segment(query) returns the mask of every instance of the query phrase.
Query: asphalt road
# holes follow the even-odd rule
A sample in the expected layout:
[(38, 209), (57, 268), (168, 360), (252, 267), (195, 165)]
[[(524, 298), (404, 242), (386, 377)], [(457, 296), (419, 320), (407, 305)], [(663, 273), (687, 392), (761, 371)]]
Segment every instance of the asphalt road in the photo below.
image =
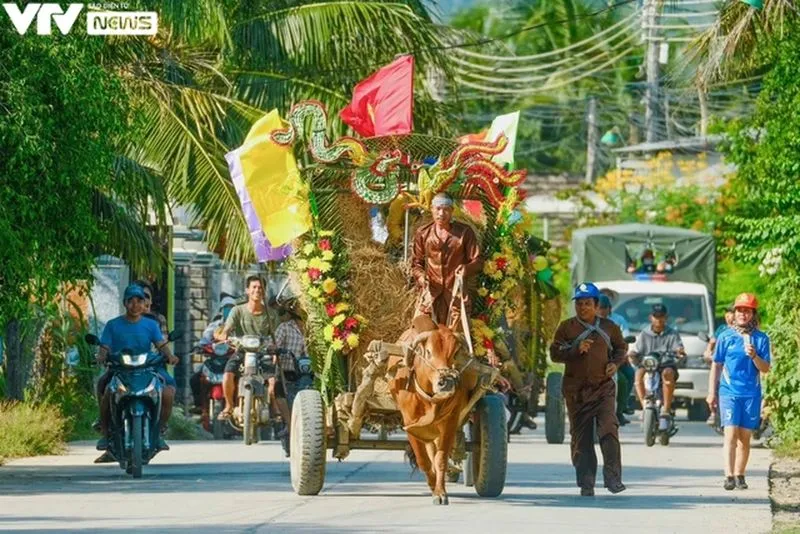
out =
[(498, 499), (482, 499), (462, 484), (449, 484), (450, 507), (433, 506), (421, 475), (412, 476), (399, 451), (354, 451), (344, 463), (329, 462), (325, 487), (318, 497), (297, 497), (291, 489), (288, 463), (276, 441), (247, 447), (237, 442), (173, 442), (171, 451), (160, 454), (145, 470), (143, 479), (134, 481), (113, 464), (93, 465), (96, 452), (88, 443), (73, 444), (67, 455), (16, 460), (0, 468), (0, 532), (224, 532), (322, 532), (345, 533), (389, 532), (482, 533), (528, 532), (561, 533), (664, 533), (769, 532), (771, 519), (767, 489), (768, 449), (754, 448), (750, 461), (749, 490), (728, 492), (722, 489), (721, 439), (702, 423), (679, 422), (681, 430), (669, 447), (644, 446), (638, 422), (622, 429), (624, 480), (629, 490), (616, 496), (605, 492), (599, 479), (596, 498), (579, 498), (567, 445), (547, 445), (542, 429), (513, 437), (509, 447), (508, 477), (504, 493)]

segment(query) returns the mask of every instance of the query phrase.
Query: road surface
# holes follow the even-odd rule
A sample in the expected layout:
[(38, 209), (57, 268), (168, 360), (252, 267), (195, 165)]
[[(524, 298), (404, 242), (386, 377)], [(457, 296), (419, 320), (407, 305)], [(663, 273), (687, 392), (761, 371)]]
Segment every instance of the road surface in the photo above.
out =
[(159, 455), (136, 481), (125, 475), (116, 464), (92, 465), (96, 452), (89, 443), (73, 444), (67, 455), (16, 460), (0, 468), (0, 532), (56, 532), (113, 533), (322, 532), (355, 534), (376, 532), (493, 533), (663, 533), (769, 532), (771, 519), (767, 490), (768, 449), (754, 448), (750, 461), (749, 490), (724, 491), (721, 486), (721, 439), (702, 423), (681, 422), (681, 430), (669, 447), (644, 447), (638, 422), (627, 426), (622, 433), (624, 480), (629, 490), (616, 496), (605, 492), (599, 479), (596, 498), (579, 498), (569, 457), (568, 445), (547, 445), (541, 429), (511, 438), (506, 489), (499, 499), (482, 499), (462, 484), (450, 484), (450, 507), (433, 506), (420, 474), (411, 475), (399, 452), (354, 451), (344, 463), (329, 462), (324, 491), (317, 497), (297, 497), (291, 490), (288, 463), (276, 441), (247, 447), (237, 442), (172, 442), (172, 450)]

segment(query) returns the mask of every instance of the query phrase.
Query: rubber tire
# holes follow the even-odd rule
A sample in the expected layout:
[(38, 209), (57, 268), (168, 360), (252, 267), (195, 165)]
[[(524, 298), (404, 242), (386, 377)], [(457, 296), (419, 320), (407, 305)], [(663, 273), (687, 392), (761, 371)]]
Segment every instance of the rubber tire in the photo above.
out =
[(327, 449), (323, 402), (320, 393), (315, 390), (304, 390), (299, 392), (295, 399), (291, 417), (290, 438), (290, 468), (292, 487), (297, 495), (317, 495), (324, 485), (326, 465), (325, 454)]
[(220, 440), (224, 438), (224, 430), (223, 426), (224, 422), (218, 419), (218, 415), (222, 412), (223, 406), (223, 401), (219, 400), (212, 400), (211, 401), (210, 409), (212, 428), (212, 433), (215, 440)]
[(663, 432), (659, 434), (659, 441), (660, 445), (664, 446), (668, 446), (670, 441), (670, 437), (668, 433), (667, 432)]
[(565, 437), (565, 405), (562, 390), (563, 374), (559, 372), (553, 372), (547, 375), (546, 382), (545, 417), (545, 434), (547, 443), (552, 444), (563, 444)]
[(474, 435), (473, 464), (474, 487), (477, 494), (482, 497), (494, 498), (500, 495), (504, 488), (506, 478), (508, 438), (504, 402), (501, 396), (493, 394), (487, 394), (478, 402), (476, 414), (477, 422), (476, 431)]
[(652, 409), (646, 409), (644, 412), (644, 418), (642, 426), (644, 434), (646, 446), (651, 447), (655, 444), (656, 433), (658, 424), (656, 411)]
[(132, 417), (132, 439), (133, 445), (131, 453), (131, 464), (130, 462), (131, 473), (134, 479), (138, 479), (142, 477), (143, 456), (143, 423), (141, 414)]
[(243, 438), (244, 445), (251, 445), (253, 442), (252, 438), (253, 430), (252, 412), (253, 396), (252, 390), (246, 388), (244, 392), (243, 411), (242, 415), (243, 417), (242, 432)]
[(688, 408), (688, 417), (689, 421), (700, 421), (704, 422), (708, 420), (710, 413), (707, 403), (703, 400), (693, 400)]

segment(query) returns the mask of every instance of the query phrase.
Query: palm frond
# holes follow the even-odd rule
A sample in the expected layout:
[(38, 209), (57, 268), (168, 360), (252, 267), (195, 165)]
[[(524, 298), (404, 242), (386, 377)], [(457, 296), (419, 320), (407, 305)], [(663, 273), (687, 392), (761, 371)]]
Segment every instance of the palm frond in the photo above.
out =
[(96, 191), (93, 206), (94, 213), (106, 232), (107, 238), (104, 243), (96, 243), (98, 254), (105, 253), (110, 253), (123, 259), (130, 264), (133, 269), (142, 272), (159, 270), (166, 264), (167, 259), (163, 252), (158, 247), (143, 223), (143, 221), (131, 213), (103, 192)]
[(794, 0), (765, 0), (763, 10), (756, 10), (741, 2), (725, 2), (720, 8), (718, 18), (714, 25), (701, 34), (689, 47), (684, 69), (696, 69), (697, 84), (706, 86), (716, 81), (742, 77), (753, 73), (764, 66), (767, 56), (763, 49), (773, 38), (780, 38), (788, 28), (787, 24), (798, 16), (797, 6)]

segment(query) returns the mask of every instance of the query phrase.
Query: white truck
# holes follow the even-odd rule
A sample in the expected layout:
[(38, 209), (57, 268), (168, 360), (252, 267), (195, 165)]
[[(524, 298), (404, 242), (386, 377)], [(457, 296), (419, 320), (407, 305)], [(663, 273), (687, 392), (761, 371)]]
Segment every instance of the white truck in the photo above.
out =
[[(675, 394), (676, 405), (687, 408), (690, 420), (702, 421), (708, 418), (708, 410), (705, 401), (708, 392), (709, 364), (702, 358), (714, 329), (714, 293), (716, 285), (716, 252), (713, 237), (685, 229), (636, 224), (581, 229), (573, 232), (571, 268), (573, 285), (585, 281), (592, 281), (600, 288), (609, 288), (616, 293), (612, 310), (626, 319), (631, 335), (636, 336), (649, 325), (649, 316), (654, 304), (664, 304), (668, 311), (668, 324), (679, 331), (688, 357), (680, 368)], [(640, 265), (637, 260), (645, 255), (646, 251), (650, 251), (659, 265)]]

